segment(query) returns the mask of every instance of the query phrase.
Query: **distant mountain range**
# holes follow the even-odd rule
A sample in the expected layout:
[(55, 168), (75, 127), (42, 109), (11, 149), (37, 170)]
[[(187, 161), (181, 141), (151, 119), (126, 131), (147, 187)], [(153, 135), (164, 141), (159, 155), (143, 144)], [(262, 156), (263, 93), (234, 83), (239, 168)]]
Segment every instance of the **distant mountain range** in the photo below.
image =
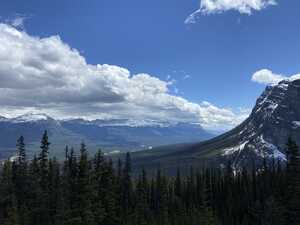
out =
[(242, 124), (230, 131), (213, 139), (195, 144), (166, 146), (149, 151), (145, 151), (133, 154), (134, 161), (136, 167), (145, 167), (152, 168), (163, 167), (167, 170), (173, 171), (177, 167), (188, 167), (192, 165), (196, 167), (202, 166), (205, 163), (218, 166), (223, 164), (230, 159), (235, 167), (251, 166), (254, 159), (257, 163), (261, 163), (263, 158), (271, 159), (274, 158), (282, 161), (286, 160), (285, 152), (286, 142), (290, 136), (300, 145), (300, 80), (285, 80), (276, 85), (268, 86), (262, 94), (257, 100), (256, 104), (250, 115)]
[(90, 151), (93, 152), (100, 148), (108, 153), (111, 152), (134, 151), (144, 149), (150, 149), (155, 146), (166, 145), (184, 142), (185, 143), (208, 139), (214, 136), (205, 130), (198, 124), (180, 123), (176, 124), (164, 123), (160, 123), (153, 121), (143, 121), (138, 124), (134, 121), (117, 119), (111, 120), (99, 120), (87, 121), (82, 119), (62, 120), (56, 120), (45, 114), (30, 113), (14, 118), (10, 118), (0, 117), (0, 158), (6, 158), (14, 154), (15, 150), (16, 139), (21, 135), (24, 135), (28, 150), (31, 155), (39, 151), (40, 140), (44, 130), (48, 131), (50, 137), (51, 147), (51, 152), (57, 156), (62, 157), (64, 153), (64, 147), (67, 145), (77, 148), (83, 140), (86, 143)]

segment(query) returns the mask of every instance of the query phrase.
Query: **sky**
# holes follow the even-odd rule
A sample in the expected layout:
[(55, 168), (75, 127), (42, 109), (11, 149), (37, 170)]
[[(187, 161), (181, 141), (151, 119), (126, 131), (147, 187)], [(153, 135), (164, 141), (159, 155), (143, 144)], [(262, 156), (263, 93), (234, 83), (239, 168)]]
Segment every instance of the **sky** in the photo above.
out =
[(156, 0), (149, 1), (133, 0), (128, 1), (120, 0), (53, 0), (49, 1), (27, 0), (25, 5), (21, 0), (2, 0), (0, 10), (0, 105), (0, 116), (12, 117), (29, 112), (43, 112), (60, 119), (70, 118), (101, 119), (119, 118), (137, 121), (180, 122), (198, 123), (208, 130), (227, 130), (239, 124), (248, 116), (257, 98), (266, 86), (300, 73), (299, 53), (300, 49), (300, 1), (266, 0)]

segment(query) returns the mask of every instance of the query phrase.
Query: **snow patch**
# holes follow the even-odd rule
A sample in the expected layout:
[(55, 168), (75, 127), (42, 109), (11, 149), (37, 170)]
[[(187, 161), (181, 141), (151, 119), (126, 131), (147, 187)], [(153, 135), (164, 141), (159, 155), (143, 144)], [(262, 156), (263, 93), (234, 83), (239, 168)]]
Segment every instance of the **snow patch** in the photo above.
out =
[(300, 128), (300, 121), (294, 121), (292, 122), (293, 128), (296, 128), (294, 129), (299, 128)]
[(223, 154), (221, 155), (231, 155), (235, 153), (235, 152), (239, 152), (243, 150), (245, 147), (245, 145), (250, 141), (246, 141), (236, 146), (230, 147), (223, 150)]
[(297, 75), (294, 75), (289, 78), (288, 77), (288, 81), (294, 81), (300, 79), (300, 74), (295, 74)]
[(267, 108), (272, 110), (272, 113), (278, 106), (278, 104), (277, 103), (273, 103), (273, 101), (270, 105), (269, 104)]
[(12, 122), (18, 123), (29, 122), (33, 122), (37, 121), (48, 120), (49, 118), (46, 114), (42, 114), (28, 113), (29, 114), (25, 114), (21, 116), (17, 117), (13, 119), (12, 118)]
[(282, 83), (279, 83), (277, 87), (284, 90), (285, 92), (288, 88), (289, 84), (285, 82), (280, 82)]
[(259, 138), (259, 140), (262, 145), (262, 147), (264, 147), (268, 149), (270, 149), (270, 153), (267, 152), (267, 154), (263, 156), (265, 156), (269, 158), (273, 158), (278, 159), (282, 161), (286, 161), (287, 160), (285, 154), (284, 154), (280, 151), (279, 150), (275, 145), (267, 141), (263, 138), (263, 136), (262, 134)]
[(111, 151), (103, 154), (106, 156), (109, 155), (119, 154), (121, 152), (118, 150), (113, 150), (115, 151)]
[(18, 158), (18, 155), (14, 155), (10, 157), (9, 160), (11, 162), (16, 162)]

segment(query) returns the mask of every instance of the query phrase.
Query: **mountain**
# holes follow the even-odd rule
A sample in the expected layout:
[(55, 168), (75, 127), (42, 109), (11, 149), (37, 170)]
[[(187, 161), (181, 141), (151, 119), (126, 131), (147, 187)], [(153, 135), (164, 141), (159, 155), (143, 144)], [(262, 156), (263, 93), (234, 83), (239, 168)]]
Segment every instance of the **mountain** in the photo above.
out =
[(210, 165), (218, 165), (222, 164), (228, 160), (232, 161), (235, 167), (250, 166), (253, 162), (253, 158), (257, 163), (261, 163), (263, 158), (272, 159), (273, 157), (282, 161), (286, 161), (285, 151), (285, 147), (288, 137), (291, 137), (300, 144), (300, 80), (285, 80), (276, 85), (267, 86), (265, 90), (257, 100), (256, 104), (248, 118), (241, 124), (232, 130), (224, 134), (207, 141), (201, 142), (197, 144), (185, 145), (167, 146), (146, 152), (140, 152), (133, 155), (136, 167), (155, 167), (159, 166), (174, 171), (174, 167), (179, 167), (200, 166), (204, 163), (210, 163)]
[(202, 140), (211, 138), (213, 135), (207, 132), (199, 124), (177, 123), (179, 124), (160, 123), (153, 121), (143, 121), (138, 124), (134, 121), (126, 120), (99, 120), (87, 121), (82, 119), (62, 120), (57, 120), (45, 114), (29, 113), (18, 117), (9, 119), (4, 117), (0, 117), (0, 158), (6, 158), (14, 153), (16, 140), (20, 135), (24, 135), (28, 151), (31, 155), (37, 152), (40, 144), (39, 142), (44, 130), (48, 131), (51, 144), (51, 152), (57, 156), (62, 157), (64, 153), (64, 148), (66, 145), (78, 147), (83, 140), (92, 152), (100, 148), (107, 152), (132, 151), (151, 148), (155, 146), (173, 144), (183, 142), (195, 142), (202, 138)]
[(14, 153), (16, 144), (16, 140), (19, 136), (23, 135), (25, 137), (27, 148), (30, 152), (30, 153), (34, 153), (34, 150), (39, 148), (40, 143), (39, 142), (44, 131), (47, 130), (51, 138), (51, 142), (53, 147), (60, 147), (64, 140), (68, 140), (68, 142), (74, 141), (74, 143), (78, 143), (79, 135), (74, 134), (63, 127), (60, 122), (44, 114), (36, 114), (30, 113), (14, 118), (10, 119), (2, 117), (0, 120), (0, 159), (6, 158)]

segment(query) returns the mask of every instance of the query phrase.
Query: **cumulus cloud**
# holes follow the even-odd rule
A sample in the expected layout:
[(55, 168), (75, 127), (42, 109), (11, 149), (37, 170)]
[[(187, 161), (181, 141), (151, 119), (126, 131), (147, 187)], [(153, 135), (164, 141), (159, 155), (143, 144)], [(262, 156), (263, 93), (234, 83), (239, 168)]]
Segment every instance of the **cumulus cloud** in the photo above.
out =
[(30, 17), (20, 14), (16, 14), (11, 18), (9, 18), (5, 20), (5, 23), (9, 24), (14, 27), (20, 29), (24, 29), (24, 24), (25, 20), (26, 20)]
[(242, 14), (246, 14), (251, 15), (253, 11), (259, 11), (267, 7), (272, 5), (276, 5), (276, 1), (274, 0), (201, 0), (200, 3), (200, 8), (189, 16), (185, 21), (186, 24), (196, 23), (197, 19), (198, 16), (202, 14), (203, 15), (211, 14), (220, 13), (231, 10), (233, 10), (237, 11)]
[(252, 75), (252, 79), (251, 80), (258, 83), (265, 84), (276, 84), (282, 80), (286, 78), (286, 77), (280, 74), (276, 74), (274, 73), (270, 70), (266, 69), (263, 69), (256, 72)]
[(263, 69), (258, 71), (253, 74), (251, 80), (258, 83), (263, 84), (276, 84), (283, 80), (287, 79), (291, 80), (300, 79), (300, 74), (298, 74), (290, 76), (286, 76), (281, 74), (277, 74), (268, 69)]
[(124, 119), (133, 119), (137, 121), (149, 120), (177, 122), (196, 122), (208, 129), (228, 129), (240, 123), (247, 115), (230, 109), (220, 108), (206, 102), (198, 104), (189, 101), (181, 97), (170, 94), (170, 86), (174, 85), (172, 81), (163, 81), (147, 73), (131, 74), (129, 70), (119, 66), (103, 64), (94, 65), (87, 63), (85, 59), (78, 51), (62, 41), (59, 36), (52, 36), (44, 38), (34, 37), (7, 24), (0, 24), (0, 107), (0, 114), (9, 114), (14, 116), (23, 112), (33, 111), (44, 112), (54, 117), (59, 118), (81, 117), (87, 119), (109, 119), (113, 118)]

